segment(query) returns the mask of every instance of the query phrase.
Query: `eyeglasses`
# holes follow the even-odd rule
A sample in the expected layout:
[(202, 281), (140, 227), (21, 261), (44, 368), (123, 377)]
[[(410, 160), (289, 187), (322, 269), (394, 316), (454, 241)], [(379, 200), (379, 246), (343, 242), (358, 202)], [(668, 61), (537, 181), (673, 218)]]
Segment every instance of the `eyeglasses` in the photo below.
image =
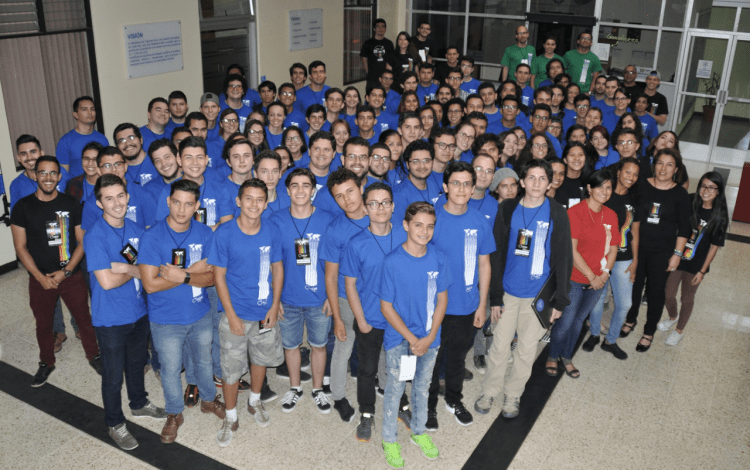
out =
[(461, 110), (450, 110), (446, 113), (451, 114), (458, 114), (464, 112)]
[(495, 170), (490, 168), (486, 169), (482, 167), (474, 167), (475, 171), (479, 174), (480, 173), (484, 173), (488, 175), (493, 174)]
[(394, 80), (393, 77), (388, 77), (382, 76), (384, 77), (380, 77), (381, 80), (389, 82)]
[(126, 165), (126, 163), (121, 161), (122, 162), (110, 163), (106, 163), (98, 167), (108, 170), (109, 170), (113, 168), (116, 169), (120, 169), (121, 167)]
[(619, 141), (615, 144), (618, 146), (627, 146), (634, 145), (636, 142), (633, 140), (629, 140), (625, 141)]
[(613, 99), (616, 101), (622, 101), (629, 100), (629, 98), (627, 97), (618, 97)]
[(37, 169), (36, 174), (41, 177), (46, 177), (50, 176), (54, 178), (58, 178), (57, 177), (60, 173), (56, 171), (48, 171), (38, 170)]
[(560, 126), (554, 125), (550, 125), (549, 127), (548, 125), (548, 130), (560, 130), (563, 128)]
[(419, 163), (426, 165), (431, 163), (432, 161), (433, 160), (429, 158), (426, 158), (422, 159), (415, 159), (409, 160), (409, 164), (416, 165), (421, 164)]
[(234, 90), (243, 88), (242, 87), (242, 85), (228, 85), (228, 88)]
[(293, 92), (283, 91), (285, 92), (280, 92), (279, 95), (282, 96), (286, 97), (295, 96), (295, 93)]
[(221, 122), (225, 124), (234, 124), (238, 123), (238, 119), (225, 119), (227, 118), (221, 120)]
[(449, 181), (448, 184), (455, 188), (461, 187), (466, 188), (468, 188), (474, 185), (474, 183), (470, 181), (466, 181), (462, 182), (453, 180), (455, 181)]
[(591, 106), (589, 105), (577, 105), (576, 108), (579, 109), (587, 109)]
[(448, 149), (452, 151), (455, 151), (457, 147), (457, 145), (455, 144), (437, 143), (438, 147), (440, 150), (444, 150)]
[(389, 156), (373, 154), (371, 157), (372, 158), (374, 162), (390, 162), (390, 158)]
[(583, 41), (592, 41), (592, 37), (581, 37), (580, 40)]
[(698, 188), (701, 190), (703, 190), (709, 193), (713, 193), (718, 191), (720, 189), (717, 187), (702, 185)]
[(547, 116), (534, 115), (533, 118), (536, 119), (543, 121), (547, 121), (551, 118)]
[(471, 135), (471, 136), (463, 132), (460, 132), (458, 135), (462, 138), (464, 139), (473, 140), (475, 139), (475, 136)]
[(504, 110), (509, 110), (514, 111), (518, 109), (518, 106), (514, 105), (503, 105), (502, 108)]
[(350, 161), (354, 161), (356, 160), (364, 162), (365, 160), (366, 162), (369, 157), (365, 154), (359, 155), (351, 154), (346, 156), (346, 160)]
[(264, 132), (263, 130), (259, 130), (249, 129), (248, 132), (249, 135), (262, 134)]
[(287, 137), (285, 140), (285, 142), (292, 143), (296, 143), (301, 141), (301, 138), (298, 136), (294, 136), (292, 137)]
[(635, 71), (625, 71), (624, 74), (626, 75), (637, 74), (637, 72)]
[(463, 64), (459, 67), (463, 68), (468, 69), (473, 67), (473, 65), (467, 64)]
[(389, 209), (392, 205), (392, 201), (390, 200), (384, 200), (380, 202), (374, 201), (372, 201), (366, 204), (371, 210), (376, 210), (380, 209), (385, 210)]
[(531, 146), (536, 149), (547, 149), (548, 147), (548, 145), (546, 143), (542, 144), (536, 143)]
[(446, 80), (450, 81), (454, 81), (461, 80), (461, 77), (447, 77)]
[(132, 134), (125, 137), (118, 139), (117, 142), (119, 144), (123, 144), (127, 142), (128, 141), (132, 141), (136, 139), (137, 137), (133, 134)]

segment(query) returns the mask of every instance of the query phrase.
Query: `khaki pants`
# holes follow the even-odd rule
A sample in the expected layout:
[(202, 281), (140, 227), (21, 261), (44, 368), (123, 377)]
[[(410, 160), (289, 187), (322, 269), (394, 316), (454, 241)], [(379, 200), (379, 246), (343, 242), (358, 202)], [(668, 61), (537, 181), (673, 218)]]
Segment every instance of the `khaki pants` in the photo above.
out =
[[(487, 370), (482, 383), (482, 393), (490, 397), (500, 397), (501, 392), (510, 397), (521, 397), (531, 373), (532, 366), (535, 359), (539, 341), (545, 333), (545, 329), (541, 325), (531, 307), (532, 298), (517, 298), (506, 293), (504, 297), (505, 301), (505, 308), (500, 320), (494, 326), (494, 339), (487, 358)], [(514, 359), (509, 378), (505, 381), (508, 364), (508, 360), (511, 353), (510, 346), (516, 332), (518, 336), (518, 343), (514, 353)]]

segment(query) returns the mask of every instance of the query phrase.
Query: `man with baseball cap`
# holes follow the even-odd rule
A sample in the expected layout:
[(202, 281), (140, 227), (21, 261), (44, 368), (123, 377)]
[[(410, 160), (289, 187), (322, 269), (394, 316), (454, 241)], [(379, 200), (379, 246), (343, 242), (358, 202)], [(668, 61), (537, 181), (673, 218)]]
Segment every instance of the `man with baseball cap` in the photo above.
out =
[(210, 92), (202, 95), (200, 99), (200, 111), (208, 119), (208, 133), (205, 140), (208, 141), (218, 138), (220, 131), (217, 121), (218, 116), (221, 110), (220, 105), (219, 96)]

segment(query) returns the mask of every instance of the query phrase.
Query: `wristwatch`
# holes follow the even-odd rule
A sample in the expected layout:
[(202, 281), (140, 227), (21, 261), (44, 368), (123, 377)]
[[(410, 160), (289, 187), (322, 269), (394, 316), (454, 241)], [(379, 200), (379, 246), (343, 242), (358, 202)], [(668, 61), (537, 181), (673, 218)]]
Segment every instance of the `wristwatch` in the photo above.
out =
[(184, 273), (186, 274), (184, 279), (183, 282), (185, 284), (189, 284), (191, 277), (189, 272)]
[(72, 276), (73, 272), (68, 270), (64, 268), (62, 268), (62, 272), (64, 273), (65, 278), (70, 278), (68, 277)]
[(603, 268), (602, 271), (602, 272), (606, 272), (610, 277), (611, 275), (611, 270), (607, 268)]

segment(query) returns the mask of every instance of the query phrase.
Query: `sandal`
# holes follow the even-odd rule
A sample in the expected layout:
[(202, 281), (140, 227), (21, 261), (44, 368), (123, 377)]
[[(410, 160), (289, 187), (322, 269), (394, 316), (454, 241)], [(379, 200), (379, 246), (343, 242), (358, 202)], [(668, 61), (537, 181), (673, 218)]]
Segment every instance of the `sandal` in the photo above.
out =
[(553, 377), (557, 377), (559, 373), (558, 365), (557, 361), (554, 361), (550, 360), (546, 362), (549, 363), (553, 362), (556, 364), (554, 366), (550, 366), (548, 365), (545, 367), (545, 371), (548, 376)]
[(199, 391), (197, 385), (188, 384), (185, 390), (184, 397), (184, 403), (186, 407), (191, 408), (197, 405), (199, 401)]
[(636, 351), (639, 352), (645, 352), (649, 350), (653, 341), (653, 334), (650, 339), (649, 337), (648, 339), (644, 334), (641, 338), (641, 340), (645, 340), (648, 341), (648, 345), (641, 344), (639, 340), (639, 342), (636, 347)]
[[(563, 364), (565, 368), (565, 374), (574, 379), (576, 379), (580, 378), (580, 371), (574, 367), (572, 361), (569, 359), (562, 358), (561, 361)], [(573, 366), (573, 368), (572, 370), (568, 370), (567, 367), (568, 365)]]
[[(637, 320), (631, 324), (625, 323), (624, 323), (621, 329), (619, 337), (624, 338), (628, 336), (633, 330), (637, 324)], [(624, 328), (628, 328), (627, 332)]]

